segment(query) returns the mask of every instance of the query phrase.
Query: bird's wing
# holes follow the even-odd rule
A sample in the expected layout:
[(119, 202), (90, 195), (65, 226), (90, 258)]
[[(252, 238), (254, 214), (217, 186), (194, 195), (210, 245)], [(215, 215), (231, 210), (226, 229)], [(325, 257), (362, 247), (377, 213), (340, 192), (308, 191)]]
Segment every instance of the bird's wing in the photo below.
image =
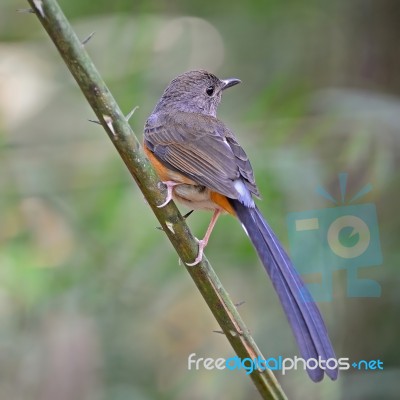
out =
[(174, 170), (191, 179), (197, 183), (226, 196), (235, 199), (240, 198), (235, 182), (240, 179), (250, 192), (258, 196), (258, 190), (256, 186), (252, 168), (247, 156), (236, 140), (234, 136), (223, 123), (214, 117), (201, 114), (179, 112), (171, 115), (161, 114), (149, 119), (145, 127), (144, 141), (149, 150), (167, 167)]

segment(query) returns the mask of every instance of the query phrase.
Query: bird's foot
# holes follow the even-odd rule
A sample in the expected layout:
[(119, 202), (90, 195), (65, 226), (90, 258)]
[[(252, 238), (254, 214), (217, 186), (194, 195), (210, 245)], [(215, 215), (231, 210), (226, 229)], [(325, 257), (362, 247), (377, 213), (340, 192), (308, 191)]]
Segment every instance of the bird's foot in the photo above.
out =
[(206, 248), (207, 243), (208, 242), (203, 239), (204, 240), (198, 240), (196, 237), (196, 241), (198, 242), (198, 254), (195, 260), (191, 263), (186, 263), (187, 266), (194, 266), (200, 263), (203, 257), (204, 251), (205, 246)]
[(173, 181), (165, 181), (161, 182), (167, 187), (167, 195), (166, 199), (162, 204), (157, 206), (158, 208), (162, 208), (164, 207), (172, 200), (173, 196), (173, 188), (179, 184)]

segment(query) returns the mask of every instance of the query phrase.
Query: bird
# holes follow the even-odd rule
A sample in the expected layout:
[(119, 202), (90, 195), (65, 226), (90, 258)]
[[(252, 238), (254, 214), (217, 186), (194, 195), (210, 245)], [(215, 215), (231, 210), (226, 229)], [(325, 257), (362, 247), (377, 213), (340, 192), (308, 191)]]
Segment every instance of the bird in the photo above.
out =
[(315, 382), (322, 380), (325, 374), (333, 380), (337, 380), (338, 372), (337, 363), (331, 368), (325, 364), (331, 359), (336, 360), (336, 356), (321, 314), (316, 304), (279, 240), (265, 219), (255, 203), (254, 197), (259, 198), (260, 194), (249, 158), (233, 133), (216, 115), (223, 91), (242, 82), (237, 78), (221, 79), (206, 70), (194, 70), (183, 73), (172, 80), (165, 90), (146, 122), (144, 129), (143, 148), (149, 160), (167, 189), (166, 200), (157, 207), (164, 207), (173, 199), (194, 210), (209, 210), (213, 212), (211, 220), (203, 239), (198, 240), (198, 254), (195, 260), (187, 265), (194, 266), (200, 262), (212, 231), (220, 215), (226, 213), (238, 218), (245, 232), (250, 239), (276, 291), (291, 327), (301, 355), (306, 361), (312, 359), (324, 361), (325, 365), (318, 364), (315, 368), (307, 368), (308, 375)]

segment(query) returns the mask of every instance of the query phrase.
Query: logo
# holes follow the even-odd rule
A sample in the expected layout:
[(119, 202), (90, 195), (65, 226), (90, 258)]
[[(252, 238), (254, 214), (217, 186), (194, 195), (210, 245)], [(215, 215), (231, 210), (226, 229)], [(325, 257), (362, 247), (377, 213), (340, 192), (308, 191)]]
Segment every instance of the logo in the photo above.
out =
[(340, 202), (332, 197), (323, 187), (319, 186), (316, 192), (337, 206), (329, 208), (290, 213), (287, 217), (290, 250), (293, 262), (301, 274), (317, 274), (321, 276), (320, 283), (310, 283), (306, 285), (316, 301), (331, 301), (333, 296), (333, 272), (339, 270), (347, 270), (347, 297), (379, 297), (381, 293), (381, 288), (378, 282), (370, 279), (361, 278), (357, 275), (361, 268), (376, 266), (382, 264), (382, 258), (376, 209), (373, 203), (352, 204), (372, 190), (372, 186), (368, 183), (354, 196), (346, 203), (346, 189), (348, 173), (340, 173), (339, 178), (341, 197)]
[(280, 370), (284, 376), (287, 371), (300, 369), (305, 370), (312, 370), (319, 368), (324, 370), (329, 369), (349, 370), (351, 368), (363, 371), (380, 371), (384, 370), (384, 363), (380, 359), (351, 361), (348, 357), (340, 358), (336, 359), (332, 358), (325, 360), (320, 357), (318, 359), (312, 358), (306, 360), (300, 357), (289, 358), (285, 358), (281, 356), (275, 357), (270, 357), (265, 359), (260, 356), (253, 358), (241, 358), (237, 356), (228, 358), (198, 357), (196, 353), (191, 353), (188, 357), (188, 370), (198, 370), (202, 369), (211, 370), (244, 370), (248, 376), (255, 371), (263, 371), (267, 370), (275, 371)]

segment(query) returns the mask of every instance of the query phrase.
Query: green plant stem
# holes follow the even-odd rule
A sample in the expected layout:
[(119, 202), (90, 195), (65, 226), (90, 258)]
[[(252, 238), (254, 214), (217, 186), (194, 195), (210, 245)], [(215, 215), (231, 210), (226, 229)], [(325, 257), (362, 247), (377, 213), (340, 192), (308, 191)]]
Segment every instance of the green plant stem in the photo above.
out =
[[(58, 50), (96, 115), (145, 197), (179, 256), (185, 262), (190, 262), (196, 257), (198, 246), (181, 215), (173, 202), (162, 208), (157, 208), (157, 204), (161, 204), (165, 198), (165, 191), (160, 191), (158, 187), (159, 180), (144, 154), (139, 142), (88, 55), (83, 45), (73, 30), (56, 1), (52, 0), (28, 0), (36, 15)], [(202, 262), (194, 267), (185, 267), (188, 271), (236, 353), (241, 359), (263, 357), (236, 309), (211, 266), (205, 256)], [(250, 376), (263, 399), (286, 399), (285, 395), (276, 379), (270, 370), (255, 370)]]

